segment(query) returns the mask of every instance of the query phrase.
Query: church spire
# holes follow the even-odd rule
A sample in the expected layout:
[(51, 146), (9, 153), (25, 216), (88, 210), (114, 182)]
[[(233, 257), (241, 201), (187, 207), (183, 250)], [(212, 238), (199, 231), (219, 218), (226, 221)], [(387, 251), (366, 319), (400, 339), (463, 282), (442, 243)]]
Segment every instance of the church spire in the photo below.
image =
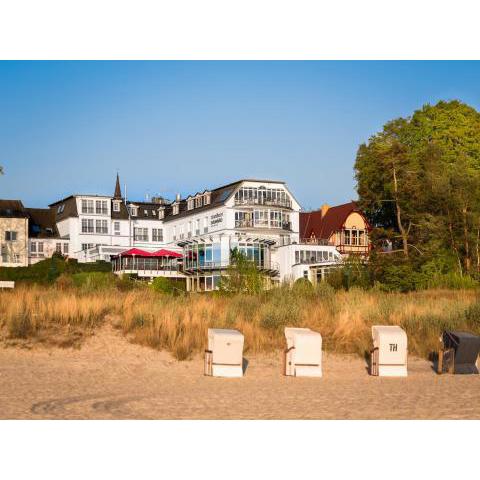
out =
[(122, 196), (120, 184), (119, 175), (117, 171), (115, 190), (114, 194), (114, 198), (120, 199)]

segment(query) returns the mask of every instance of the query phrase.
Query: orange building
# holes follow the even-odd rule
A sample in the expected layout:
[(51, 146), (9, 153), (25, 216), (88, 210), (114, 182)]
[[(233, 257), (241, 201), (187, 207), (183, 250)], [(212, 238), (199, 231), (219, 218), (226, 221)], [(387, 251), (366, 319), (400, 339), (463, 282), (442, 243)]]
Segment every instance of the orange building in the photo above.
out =
[(359, 209), (356, 203), (352, 202), (332, 207), (324, 204), (319, 210), (300, 213), (300, 236), (301, 242), (319, 244), (334, 245), (340, 253), (346, 255), (353, 254), (368, 255), (371, 245), (369, 238), (369, 234), (371, 227), (363, 212)]

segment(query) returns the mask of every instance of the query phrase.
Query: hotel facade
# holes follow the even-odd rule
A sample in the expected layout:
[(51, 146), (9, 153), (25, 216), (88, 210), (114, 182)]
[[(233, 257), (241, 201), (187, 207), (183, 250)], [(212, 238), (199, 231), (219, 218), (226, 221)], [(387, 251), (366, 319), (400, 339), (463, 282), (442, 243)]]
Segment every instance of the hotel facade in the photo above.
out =
[[(284, 181), (244, 179), (214, 189), (201, 191), (182, 199), (179, 195), (171, 202), (159, 197), (143, 202), (127, 201), (123, 196), (117, 174), (114, 194), (110, 196), (81, 194), (72, 195), (52, 203), (48, 209), (30, 209), (29, 219), (37, 218), (36, 236), (30, 227), (29, 249), (30, 264), (39, 259), (39, 243), (47, 243), (51, 250), (82, 262), (111, 261), (115, 274), (134, 274), (147, 279), (163, 276), (184, 281), (188, 291), (207, 291), (216, 289), (230, 264), (232, 251), (239, 251), (252, 261), (271, 283), (291, 282), (304, 277), (314, 283), (324, 278), (330, 270), (342, 262), (342, 255), (332, 238), (315, 240), (315, 235), (310, 233), (306, 240), (305, 218), (301, 219), (301, 207)], [(365, 233), (361, 242), (369, 241)]]

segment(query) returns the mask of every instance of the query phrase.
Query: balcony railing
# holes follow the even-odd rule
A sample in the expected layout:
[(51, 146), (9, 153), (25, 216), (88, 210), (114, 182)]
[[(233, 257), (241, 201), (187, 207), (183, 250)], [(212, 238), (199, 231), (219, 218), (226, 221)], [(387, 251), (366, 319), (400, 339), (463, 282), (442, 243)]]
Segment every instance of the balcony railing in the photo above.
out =
[[(209, 261), (201, 264), (194, 262), (187, 264), (182, 267), (182, 271), (186, 273), (191, 272), (201, 272), (217, 270), (223, 270), (227, 268), (233, 264), (228, 261)], [(279, 264), (276, 262), (265, 261), (261, 263), (256, 263), (256, 267), (261, 271), (268, 272), (278, 272), (279, 268)]]
[(306, 238), (304, 239), (300, 239), (300, 244), (314, 245), (329, 246), (335, 246), (335, 242), (329, 242), (329, 241), (325, 239), (310, 238)]
[(272, 199), (269, 200), (261, 198), (249, 198), (239, 199), (235, 198), (235, 205), (253, 205), (272, 206), (290, 208), (292, 207), (292, 203), (290, 200)]
[(291, 222), (271, 222), (265, 221), (259, 222), (255, 222), (252, 220), (235, 220), (235, 228), (273, 228), (287, 230), (292, 230)]

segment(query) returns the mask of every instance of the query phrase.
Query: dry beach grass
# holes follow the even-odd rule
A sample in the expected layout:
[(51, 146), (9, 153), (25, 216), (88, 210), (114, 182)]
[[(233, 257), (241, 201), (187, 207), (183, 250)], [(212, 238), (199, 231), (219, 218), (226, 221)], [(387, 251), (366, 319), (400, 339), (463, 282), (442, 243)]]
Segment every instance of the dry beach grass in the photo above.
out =
[(322, 333), (325, 351), (363, 356), (370, 346), (370, 327), (374, 324), (400, 324), (409, 334), (409, 353), (425, 358), (438, 347), (438, 336), (444, 328), (464, 329), (480, 333), (480, 298), (477, 290), (429, 290), (405, 294), (355, 290), (336, 292), (324, 285), (316, 290), (300, 291), (282, 287), (263, 294), (227, 296), (193, 294), (188, 296), (174, 296), (155, 292), (148, 288), (137, 288), (130, 291), (122, 291), (112, 288), (89, 290), (70, 288), (21, 286), (10, 292), (0, 292), (0, 319), (4, 344), (30, 346), (39, 343), (63, 346), (78, 346), (108, 319), (133, 342), (170, 352), (179, 360), (187, 359), (204, 349), (208, 327), (235, 328), (244, 333), (246, 353), (264, 353), (282, 349), (284, 344), (283, 329), (286, 325), (310, 327)]

